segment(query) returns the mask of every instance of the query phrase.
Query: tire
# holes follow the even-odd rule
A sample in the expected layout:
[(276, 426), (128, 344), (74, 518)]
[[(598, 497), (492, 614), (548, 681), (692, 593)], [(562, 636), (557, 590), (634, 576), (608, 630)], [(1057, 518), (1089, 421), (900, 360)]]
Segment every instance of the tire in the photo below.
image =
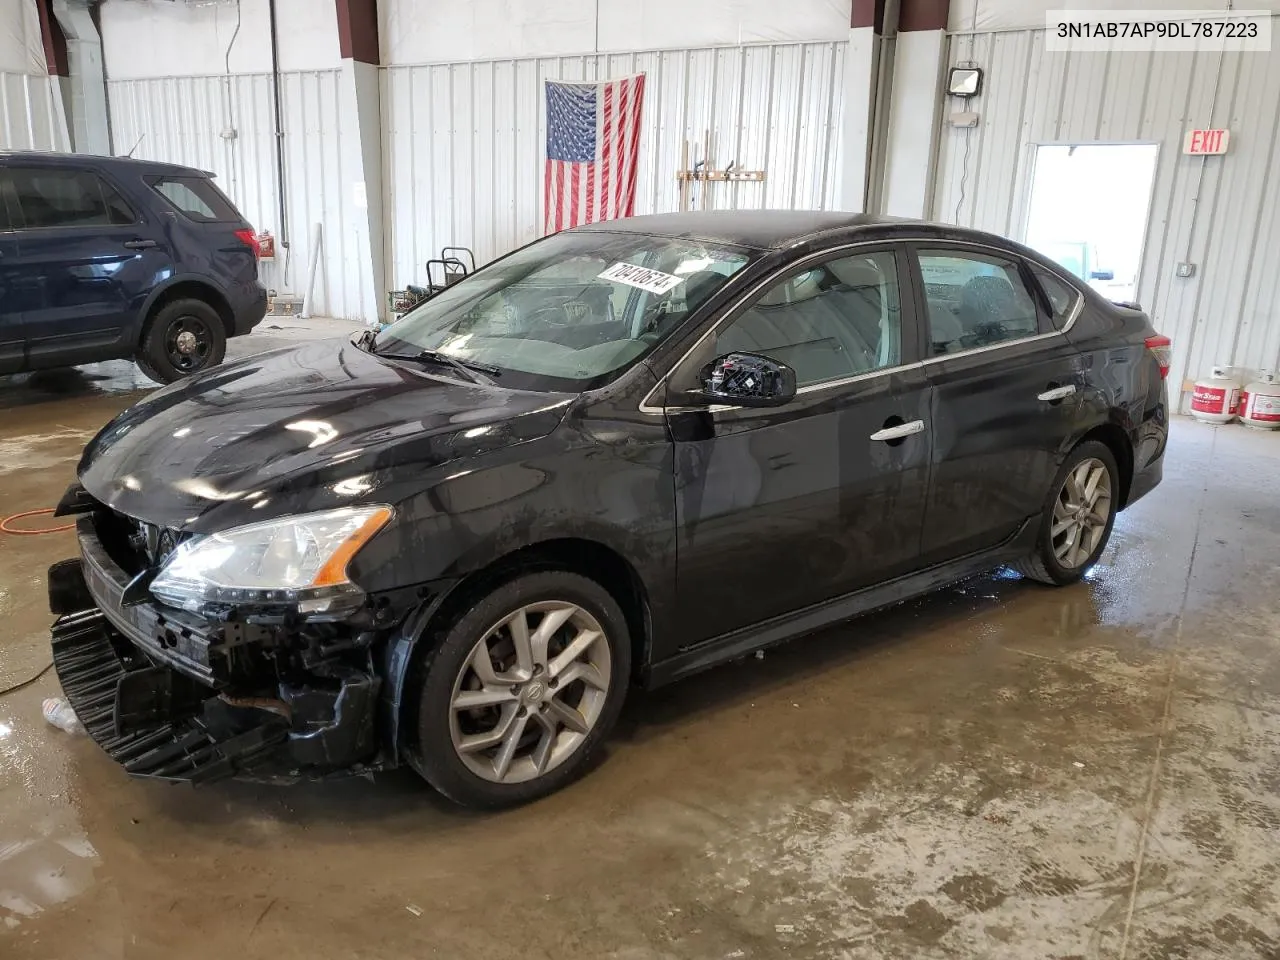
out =
[[(1104, 443), (1086, 440), (1071, 451), (1051, 484), (1041, 516), (1036, 546), (1031, 554), (1013, 567), (1028, 578), (1047, 585), (1062, 586), (1078, 582), (1098, 559), (1108, 543), (1118, 509), (1120, 493), (1120, 475), (1113, 453)], [(1092, 509), (1087, 509), (1083, 527), (1074, 527), (1074, 549), (1070, 548), (1072, 530), (1062, 531), (1055, 538), (1055, 528), (1062, 522), (1069, 522), (1064, 515), (1072, 513), (1068, 506), (1088, 508), (1067, 486), (1071, 481), (1081, 475), (1093, 480), (1093, 471), (1082, 472), (1083, 465), (1090, 463), (1105, 468), (1105, 520), (1098, 520), (1103, 514), (1101, 477), (1098, 482)]]
[(169, 383), (220, 364), (225, 355), (226, 333), (222, 321), (215, 309), (203, 300), (188, 298), (173, 301), (160, 308), (147, 323), (135, 360), (144, 374), (159, 383)]
[[(414, 738), (406, 752), (410, 765), (439, 792), (462, 806), (492, 810), (526, 803), (556, 791), (581, 775), (600, 751), (621, 710), (630, 676), (631, 641), (623, 612), (612, 596), (596, 582), (577, 574), (553, 570), (530, 573), (500, 584), (454, 621), (419, 664), (411, 690), (417, 710), (410, 727)], [(521, 665), (513, 626), (522, 620), (530, 651)], [(457, 698), (485, 702), (471, 709), (454, 705)], [(549, 625), (546, 653), (542, 654), (540, 625)], [(488, 662), (488, 680), (479, 676)], [(574, 657), (569, 645), (582, 648)]]

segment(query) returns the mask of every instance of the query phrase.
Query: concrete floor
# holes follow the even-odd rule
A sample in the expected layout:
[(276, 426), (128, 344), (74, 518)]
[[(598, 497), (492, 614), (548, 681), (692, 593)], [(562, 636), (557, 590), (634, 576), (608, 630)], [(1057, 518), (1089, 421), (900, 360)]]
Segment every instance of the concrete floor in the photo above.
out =
[[(286, 789), (227, 783), (197, 790), (128, 780), (92, 743), (46, 726), (39, 701), (59, 691), (54, 674), (0, 700), (0, 956), (8, 958), (442, 957), (671, 958), (1279, 958), (1280, 950), (1280, 591), (1275, 590), (1280, 529), (1280, 436), (1178, 421), (1162, 487), (1121, 517), (1105, 560), (1087, 583), (1057, 591), (994, 575), (632, 700), (602, 766), (579, 784), (532, 807), (490, 817), (453, 810), (408, 774)], [(55, 378), (55, 384), (0, 380), (0, 502), (5, 512), (51, 504), (70, 479), (81, 445), (107, 418), (139, 396), (118, 368), (104, 380)], [(49, 659), (43, 570), (73, 550), (69, 534), (0, 539), (0, 688), (37, 671)]]

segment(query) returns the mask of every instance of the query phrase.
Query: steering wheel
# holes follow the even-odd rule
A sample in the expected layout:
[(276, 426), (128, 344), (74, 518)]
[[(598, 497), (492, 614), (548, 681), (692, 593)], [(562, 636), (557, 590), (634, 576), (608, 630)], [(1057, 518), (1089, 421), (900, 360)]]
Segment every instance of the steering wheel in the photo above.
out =
[(571, 326), (574, 322), (567, 307), (569, 300), (564, 300), (558, 303), (541, 306), (531, 311), (525, 318), (526, 327), (532, 327), (539, 323), (555, 326)]

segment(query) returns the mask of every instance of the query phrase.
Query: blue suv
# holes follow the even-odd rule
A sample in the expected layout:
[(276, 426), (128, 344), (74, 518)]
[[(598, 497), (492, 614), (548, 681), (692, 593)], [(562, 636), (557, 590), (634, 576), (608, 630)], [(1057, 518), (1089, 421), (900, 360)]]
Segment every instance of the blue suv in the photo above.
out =
[(129, 159), (70, 154), (0, 153), (0, 374), (131, 357), (148, 377), (164, 384), (221, 362), (228, 338), (249, 332), (266, 314), (266, 291), (258, 279), (255, 231), (205, 172), (180, 166)]

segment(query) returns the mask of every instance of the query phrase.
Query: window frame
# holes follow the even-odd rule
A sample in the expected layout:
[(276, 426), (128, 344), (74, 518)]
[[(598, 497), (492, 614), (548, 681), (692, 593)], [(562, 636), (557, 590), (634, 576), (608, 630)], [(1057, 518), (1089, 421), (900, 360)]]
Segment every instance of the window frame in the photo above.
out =
[[(1005, 349), (1034, 342), (1063, 334), (1073, 325), (1079, 313), (1082, 300), (1078, 301), (1068, 321), (1060, 328), (1055, 326), (1047, 296), (1035, 278), (1025, 256), (1013, 250), (966, 240), (915, 238), (907, 242), (907, 257), (915, 291), (916, 307), (920, 321), (917, 325), (919, 340), (918, 347), (924, 357), (922, 361), (925, 365), (966, 357), (980, 353)], [(933, 355), (928, 300), (920, 260), (920, 250), (940, 250), (954, 250), (958, 253), (970, 252), (980, 257), (998, 257), (1011, 262), (1016, 266), (1025, 290), (1035, 306), (1037, 317), (1037, 333), (941, 355)]]
[[(48, 166), (25, 164), (6, 164), (3, 169), (9, 198), (13, 206), (9, 212), (14, 232), (120, 229), (134, 227), (144, 222), (135, 203), (130, 200), (127, 194), (114, 179), (99, 170), (87, 167)], [(112, 190), (133, 218), (126, 223), (29, 225), (17, 191), (15, 174), (26, 173), (38, 176), (61, 175), (86, 176), (94, 178), (100, 186), (104, 185)], [(102, 198), (104, 208), (111, 214), (104, 194)]]
[(17, 233), (19, 229), (15, 215), (17, 201), (13, 183), (8, 167), (0, 167), (0, 219), (0, 234)]
[[(1056, 332), (1065, 332), (1074, 322), (1082, 308), (1085, 296), (1073, 275), (1061, 268), (1053, 268), (1038, 260), (1023, 258), (1029, 272), (1035, 283), (1035, 290), (1043, 299), (1043, 305), (1048, 311), (1051, 325)], [(1052, 301), (1036, 273), (1038, 269), (1057, 280), (1074, 295), (1073, 301), (1064, 315), (1063, 325), (1059, 328), (1053, 309)]]
[[(855, 382), (896, 373), (919, 366), (921, 362), (920, 344), (923, 334), (917, 297), (912, 294), (914, 288), (906, 242), (896, 239), (879, 239), (844, 243), (783, 262), (750, 285), (701, 330), (694, 341), (666, 371), (640, 404), (641, 412), (656, 413), (684, 409), (680, 404), (663, 404), (659, 399), (670, 384), (678, 393), (696, 388), (698, 371), (714, 357), (703, 358), (706, 346), (722, 328), (732, 323), (754, 304), (760, 296), (793, 274), (830, 261), (843, 259), (863, 253), (887, 252), (894, 257), (899, 291), (900, 337), (900, 355), (898, 364), (844, 377), (808, 384), (797, 388), (797, 398), (846, 386)], [(737, 408), (733, 405), (711, 405), (711, 412)], [(786, 410), (788, 404), (774, 409)]]

